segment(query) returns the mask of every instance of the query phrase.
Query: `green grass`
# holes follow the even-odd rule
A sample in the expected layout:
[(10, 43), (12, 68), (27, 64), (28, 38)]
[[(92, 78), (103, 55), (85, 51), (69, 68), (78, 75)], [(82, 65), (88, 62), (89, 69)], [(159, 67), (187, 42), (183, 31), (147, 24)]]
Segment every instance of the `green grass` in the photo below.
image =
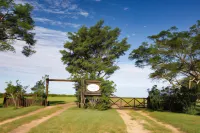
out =
[(153, 112), (148, 112), (150, 115), (151, 116), (165, 123), (167, 123), (173, 125), (175, 127), (180, 128), (180, 130), (181, 130), (188, 133), (200, 133), (200, 116), (196, 115), (191, 115), (178, 113), (166, 112), (159, 112), (155, 111)]
[(23, 115), (36, 110), (44, 107), (42, 106), (29, 106), (31, 107), (26, 107), (22, 108), (14, 109), (14, 107), (2, 108), (0, 108), (0, 121), (6, 120), (7, 119), (12, 118)]
[(12, 122), (8, 123), (5, 124), (0, 126), (0, 129), (1, 133), (6, 133), (11, 131), (22, 125), (30, 122), (34, 120), (39, 119), (43, 117), (47, 116), (63, 108), (59, 107), (56, 107), (54, 108), (53, 108), (49, 110), (45, 110), (41, 112), (34, 115), (29, 116), (24, 118), (19, 119)]
[(132, 111), (130, 114), (132, 118), (133, 119), (140, 122), (144, 127), (146, 129), (152, 132), (153, 133), (171, 133), (173, 132), (168, 129), (160, 125), (148, 118), (142, 115), (135, 111)]
[(126, 133), (126, 127), (123, 121), (116, 111), (116, 110), (113, 109), (105, 111), (101, 111), (86, 109), (72, 108), (67, 110), (58, 116), (52, 118), (46, 122), (45, 122), (34, 128), (29, 132), (34, 133), (65, 133), (63, 132), (72, 133)]
[(48, 97), (48, 101), (50, 102), (50, 106), (51, 105), (63, 104), (76, 101), (76, 97)]

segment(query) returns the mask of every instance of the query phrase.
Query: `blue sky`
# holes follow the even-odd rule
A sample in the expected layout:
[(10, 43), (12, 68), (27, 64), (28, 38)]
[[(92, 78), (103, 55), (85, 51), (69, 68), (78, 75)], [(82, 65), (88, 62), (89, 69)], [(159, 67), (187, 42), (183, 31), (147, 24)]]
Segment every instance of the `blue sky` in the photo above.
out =
[[(60, 60), (61, 55), (60, 55), (59, 50), (63, 48), (63, 43), (68, 40), (66, 33), (69, 32), (75, 32), (83, 25), (90, 26), (95, 24), (98, 20), (103, 19), (106, 25), (113, 27), (119, 27), (121, 30), (121, 34), (119, 39), (127, 37), (131, 47), (127, 54), (119, 59), (119, 66), (122, 68), (116, 72), (111, 78), (117, 84), (117, 91), (115, 94), (119, 96), (128, 96), (143, 97), (147, 96), (147, 89), (156, 83), (160, 86), (166, 85), (167, 83), (152, 81), (147, 77), (151, 71), (149, 68), (141, 69), (135, 67), (133, 62), (128, 60), (128, 55), (133, 49), (138, 47), (143, 41), (148, 41), (147, 36), (158, 33), (159, 31), (170, 28), (172, 26), (176, 26), (181, 30), (186, 30), (200, 18), (200, 0), (15, 0), (15, 2), (23, 4), (28, 3), (34, 6), (34, 10), (32, 14), (36, 26), (34, 31), (36, 34), (37, 43), (35, 47), (37, 53), (29, 58), (24, 57), (20, 52), (21, 46), (25, 43), (16, 41), (16, 53), (6, 52), (8, 53), (0, 53), (0, 92), (4, 92), (5, 82), (10, 80), (14, 81), (18, 79), (25, 85), (33, 86), (35, 82), (41, 78), (45, 74), (50, 75), (50, 78), (68, 78), (70, 74), (65, 71), (65, 67)], [(50, 83), (50, 93), (62, 93), (73, 94), (74, 92), (72, 83), (57, 83)]]

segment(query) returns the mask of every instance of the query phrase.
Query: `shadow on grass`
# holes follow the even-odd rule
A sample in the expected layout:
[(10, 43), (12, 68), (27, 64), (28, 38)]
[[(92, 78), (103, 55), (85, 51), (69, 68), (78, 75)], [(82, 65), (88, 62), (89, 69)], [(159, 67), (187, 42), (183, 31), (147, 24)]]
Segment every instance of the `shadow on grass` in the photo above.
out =
[(197, 113), (196, 115), (200, 115), (200, 105), (196, 105), (196, 109)]
[(53, 105), (62, 104), (66, 104), (66, 102), (64, 101), (49, 101), (50, 106)]

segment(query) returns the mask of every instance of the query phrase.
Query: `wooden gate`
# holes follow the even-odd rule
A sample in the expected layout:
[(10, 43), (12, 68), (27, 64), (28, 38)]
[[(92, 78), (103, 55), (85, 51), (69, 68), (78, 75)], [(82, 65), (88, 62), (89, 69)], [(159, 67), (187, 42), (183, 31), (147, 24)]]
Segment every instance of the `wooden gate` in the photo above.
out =
[(142, 98), (126, 97), (110, 97), (109, 100), (112, 106), (114, 106), (114, 105), (119, 108), (146, 108), (147, 106), (147, 98)]

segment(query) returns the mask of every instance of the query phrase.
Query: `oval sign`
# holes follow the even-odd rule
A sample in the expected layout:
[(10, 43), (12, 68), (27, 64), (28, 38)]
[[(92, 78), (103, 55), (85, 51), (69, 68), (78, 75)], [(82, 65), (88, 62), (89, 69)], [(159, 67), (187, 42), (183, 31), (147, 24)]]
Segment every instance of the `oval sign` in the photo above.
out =
[(94, 92), (99, 90), (100, 89), (98, 85), (96, 84), (91, 84), (87, 86), (87, 89), (90, 91)]

